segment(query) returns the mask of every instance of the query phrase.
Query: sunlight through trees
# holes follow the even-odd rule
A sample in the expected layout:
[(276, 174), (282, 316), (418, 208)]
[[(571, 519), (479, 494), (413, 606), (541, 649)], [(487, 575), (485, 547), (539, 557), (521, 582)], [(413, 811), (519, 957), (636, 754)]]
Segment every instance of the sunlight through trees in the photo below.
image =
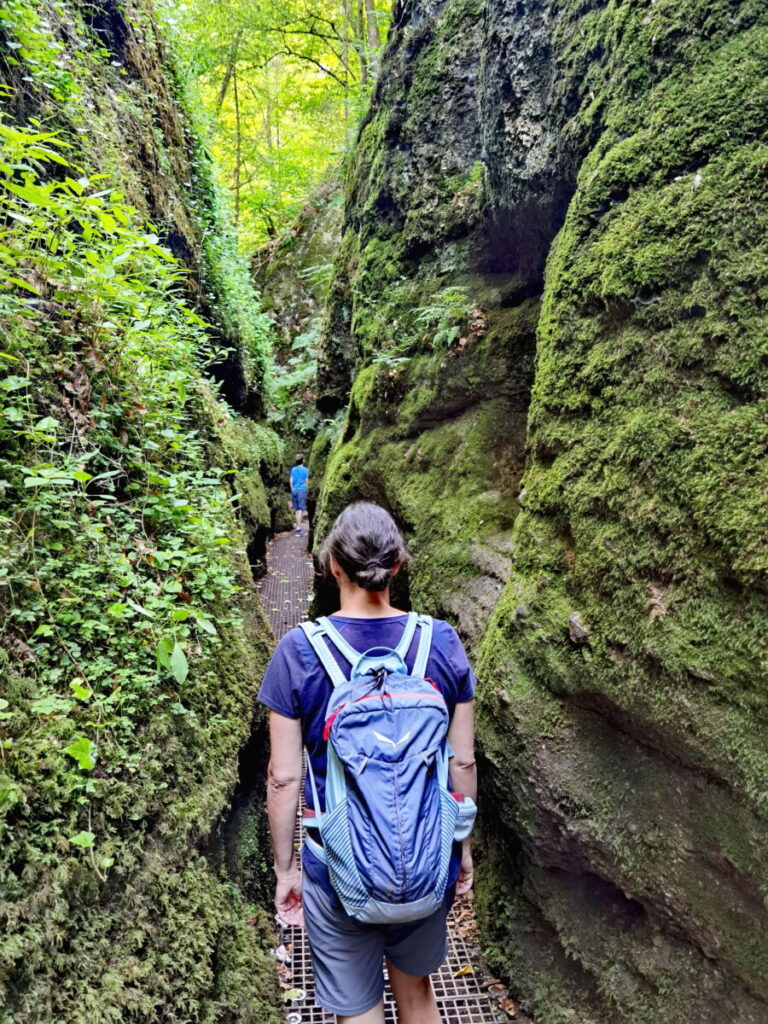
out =
[(198, 86), (201, 103), (210, 117), (213, 151), (221, 166), (225, 184), (232, 190), (235, 215), (244, 247), (248, 248), (278, 234), (301, 208), (312, 190), (344, 155), (367, 101), (389, 24), (389, 0), (261, 0), (255, 3), (244, 0), (194, 0), (178, 5), (165, 1), (165, 18), (175, 28), (183, 72)]

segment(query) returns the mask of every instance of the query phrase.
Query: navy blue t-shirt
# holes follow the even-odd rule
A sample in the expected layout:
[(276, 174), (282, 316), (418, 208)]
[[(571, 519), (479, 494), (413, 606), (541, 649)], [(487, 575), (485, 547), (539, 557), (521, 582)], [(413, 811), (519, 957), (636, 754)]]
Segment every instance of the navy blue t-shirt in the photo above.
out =
[[(297, 626), (281, 639), (267, 668), (258, 696), (260, 702), (285, 717), (301, 720), (303, 740), (311, 760), (323, 812), (327, 754), (327, 746), (323, 733), (328, 704), (333, 689), (331, 681), (303, 631)], [(432, 641), (425, 675), (437, 685), (445, 700), (451, 719), (456, 705), (473, 699), (476, 681), (459, 638), (452, 626), (443, 620), (434, 619)], [(406, 613), (390, 617), (362, 619), (335, 615), (330, 616), (334, 626), (354, 649), (363, 652), (375, 646), (396, 647), (402, 636), (407, 620)], [(305, 846), (302, 855), (304, 866), (311, 878), (328, 892), (332, 892), (326, 868)], [(405, 660), (410, 671), (415, 660), (420, 630), (417, 629)], [(332, 654), (347, 677), (351, 666), (331, 643)], [(460, 856), (456, 854), (449, 878), (451, 885), (459, 873)], [(310, 808), (314, 806), (308, 777), (305, 781), (305, 805)]]

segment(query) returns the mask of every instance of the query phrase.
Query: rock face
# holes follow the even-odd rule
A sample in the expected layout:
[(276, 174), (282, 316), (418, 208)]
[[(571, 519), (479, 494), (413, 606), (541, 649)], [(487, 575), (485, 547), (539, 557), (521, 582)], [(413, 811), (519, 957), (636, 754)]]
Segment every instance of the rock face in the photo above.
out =
[[(238, 754), (248, 741), (249, 773), (264, 763), (263, 723), (253, 703), (272, 640), (251, 577), (271, 519), (266, 487), (282, 459), (279, 438), (246, 414), (260, 411), (267, 351), (265, 319), (255, 304), (245, 268), (235, 263), (233, 234), (218, 206), (208, 162), (149, 3), (15, 0), (0, 12), (2, 119), (0, 123), (2, 349), (0, 443), (0, 1016), (4, 1024), (101, 1024), (162, 1021), (277, 1022), (283, 1017), (272, 963), (268, 919), (238, 875), (265, 876), (261, 838), (247, 837), (230, 874), (218, 864), (213, 847), (238, 778)], [(208, 356), (224, 343), (231, 353), (216, 365), (222, 393), (210, 387)]]
[(344, 196), (338, 173), (333, 173), (311, 197), (290, 229), (256, 251), (251, 260), (254, 281), (260, 293), (264, 312), (273, 318), (278, 334), (277, 360), (283, 361), (295, 338), (311, 329), (313, 322), (323, 315), (327, 285), (340, 236)]
[(414, 557), (408, 580), (413, 603), (455, 620), (474, 649), (479, 675), (483, 821), (479, 903), (489, 955), (540, 1024), (612, 1024), (646, 1017), (674, 1024), (759, 1023), (768, 1019), (766, 632), (768, 539), (765, 324), (768, 19), (762, 2), (513, 2), (506, 0), (398, 3), (388, 55), (351, 164), (344, 226), (320, 362), (320, 394), (326, 410), (347, 408), (343, 428), (328, 457), (320, 527), (353, 496), (368, 495), (393, 509), (407, 530)]

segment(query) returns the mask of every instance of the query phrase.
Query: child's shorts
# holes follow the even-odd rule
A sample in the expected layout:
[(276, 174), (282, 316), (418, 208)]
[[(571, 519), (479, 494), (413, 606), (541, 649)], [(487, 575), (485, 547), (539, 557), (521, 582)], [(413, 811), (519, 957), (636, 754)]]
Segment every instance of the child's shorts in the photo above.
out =
[(307, 507), (307, 490), (305, 488), (291, 491), (292, 505), (293, 510), (299, 510), (304, 511)]
[(342, 1016), (352, 1016), (367, 1012), (382, 999), (384, 988), (383, 961), (385, 956), (404, 973), (417, 977), (427, 977), (439, 968), (447, 954), (447, 917), (454, 899), (455, 885), (447, 892), (442, 907), (429, 917), (419, 921), (396, 925), (374, 925), (361, 923), (347, 915), (336, 898), (331, 896), (303, 872), (303, 898), (305, 925), (309, 940), (316, 989), (315, 1002), (328, 1012)]

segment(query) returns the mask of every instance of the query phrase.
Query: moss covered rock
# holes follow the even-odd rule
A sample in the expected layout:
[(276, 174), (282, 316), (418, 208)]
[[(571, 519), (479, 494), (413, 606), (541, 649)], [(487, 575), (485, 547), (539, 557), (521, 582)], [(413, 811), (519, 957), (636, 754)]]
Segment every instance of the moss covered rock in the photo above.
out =
[(345, 425), (328, 459), (321, 516), (323, 526), (350, 497), (369, 496), (392, 508), (406, 529), (415, 555), (408, 581), (413, 602), (454, 619), (475, 647), (479, 672), (484, 814), (479, 906), (491, 960), (542, 1024), (579, 1020), (607, 1024), (649, 1014), (679, 1024), (729, 1020), (757, 1024), (768, 1014), (766, 819), (766, 475), (765, 236), (768, 24), (762, 3), (520, 3), (450, 1), (399, 5), (382, 75), (350, 169), (345, 229), (332, 284), (319, 391), (328, 408), (347, 406)]
[[(169, 90), (174, 64), (147, 5), (10, 2), (0, 12), (8, 104), (0, 125), (2, 220), (3, 415), (0, 424), (0, 609), (4, 621), (0, 642), (0, 1018), (4, 1023), (201, 1021), (259, 1024), (281, 1020), (276, 979), (267, 952), (269, 920), (256, 903), (258, 891), (212, 856), (238, 776), (238, 751), (263, 746), (263, 722), (254, 713), (254, 694), (270, 650), (269, 629), (252, 586), (253, 539), (270, 526), (268, 486), (282, 455), (276, 435), (235, 411), (256, 411), (262, 404), (267, 332), (243, 268), (234, 269), (231, 235), (180, 91)], [(218, 239), (203, 252), (200, 243), (214, 225)], [(218, 385), (209, 380), (211, 362), (220, 370)]]

